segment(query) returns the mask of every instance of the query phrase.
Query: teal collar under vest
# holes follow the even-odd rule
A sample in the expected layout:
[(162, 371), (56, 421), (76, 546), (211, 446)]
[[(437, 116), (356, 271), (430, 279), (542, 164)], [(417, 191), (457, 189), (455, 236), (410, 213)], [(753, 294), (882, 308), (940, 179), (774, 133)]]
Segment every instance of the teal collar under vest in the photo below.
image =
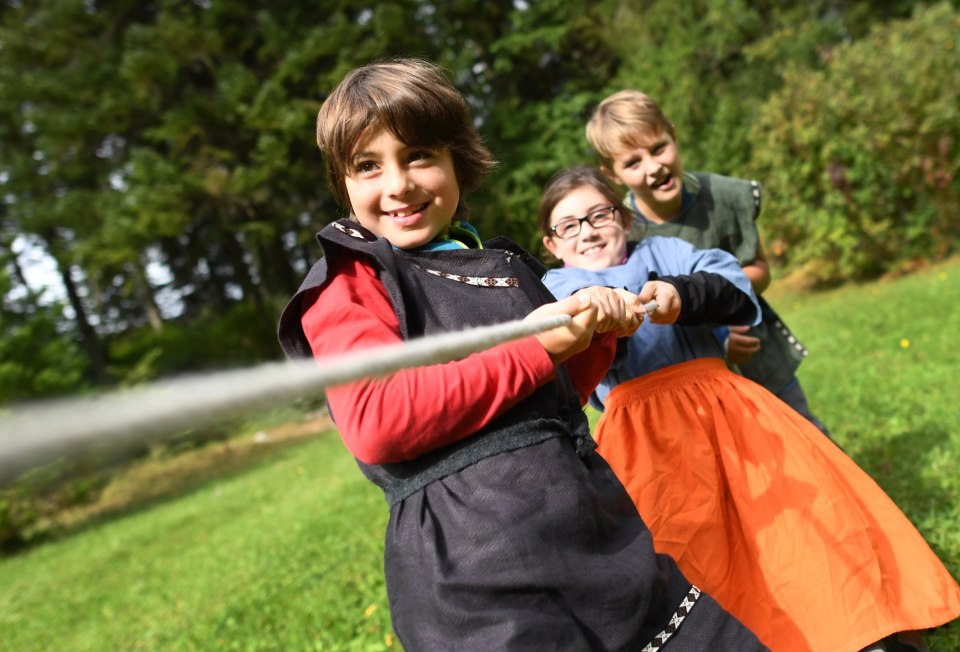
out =
[(452, 250), (458, 249), (483, 248), (479, 234), (475, 228), (467, 222), (454, 219), (448, 231), (438, 236), (428, 243), (415, 249), (419, 251)]

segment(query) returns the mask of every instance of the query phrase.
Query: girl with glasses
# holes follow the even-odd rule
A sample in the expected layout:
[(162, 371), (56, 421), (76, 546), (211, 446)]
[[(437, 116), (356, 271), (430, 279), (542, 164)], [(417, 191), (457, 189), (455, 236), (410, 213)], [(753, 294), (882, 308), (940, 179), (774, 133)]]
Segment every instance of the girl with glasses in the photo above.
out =
[(659, 305), (619, 351), (613, 365), (589, 400), (604, 412), (595, 432), (598, 449), (623, 482), (653, 534), (655, 547), (675, 557), (682, 572), (754, 631), (765, 645), (779, 652), (895, 650), (898, 641), (877, 642), (902, 632), (941, 625), (960, 615), (960, 588), (901, 511), (859, 467), (807, 420), (765, 388), (727, 369), (722, 348), (710, 327), (719, 324), (754, 325), (761, 317), (756, 297), (735, 256), (718, 249), (700, 250), (677, 238), (653, 236), (629, 243), (630, 215), (619, 202), (619, 192), (594, 168), (577, 168), (558, 174), (546, 187), (538, 213), (545, 247), (565, 265), (546, 274), (543, 281), (558, 299), (590, 286), (624, 288), (646, 301), (655, 298)]

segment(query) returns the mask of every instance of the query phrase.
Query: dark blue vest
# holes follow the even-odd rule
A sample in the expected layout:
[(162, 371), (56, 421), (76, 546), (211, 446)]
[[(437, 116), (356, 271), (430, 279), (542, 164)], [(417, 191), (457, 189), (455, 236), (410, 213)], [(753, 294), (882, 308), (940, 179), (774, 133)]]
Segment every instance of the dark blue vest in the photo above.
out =
[[(555, 299), (539, 280), (545, 270), (540, 263), (512, 241), (501, 237), (486, 242), (483, 249), (424, 251), (397, 250), (353, 221), (340, 220), (324, 228), (317, 236), (324, 253), (282, 313), (278, 335), (283, 350), (293, 359), (313, 356), (300, 322), (307, 293), (326, 284), (328, 267), (342, 256), (365, 257), (378, 271), (398, 318), (402, 337), (410, 339), (523, 318), (536, 307)], [(394, 464), (376, 465), (358, 464), (369, 479), (383, 489), (391, 506), (425, 485), (491, 455), (535, 444), (553, 437), (572, 437), (583, 455), (594, 447), (585, 418), (566, 372), (561, 367), (555, 380), (541, 386), (528, 398), (515, 405), (479, 431), (455, 443), (412, 460)], [(422, 396), (419, 401), (444, 401), (444, 396)]]

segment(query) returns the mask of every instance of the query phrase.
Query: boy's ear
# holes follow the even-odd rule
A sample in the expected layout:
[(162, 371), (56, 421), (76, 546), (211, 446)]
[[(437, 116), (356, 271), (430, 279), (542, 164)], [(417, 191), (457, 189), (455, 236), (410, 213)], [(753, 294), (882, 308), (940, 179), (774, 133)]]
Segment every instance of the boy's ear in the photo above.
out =
[(562, 258), (558, 255), (559, 249), (551, 236), (544, 236), (542, 241), (544, 246), (550, 254), (562, 262)]

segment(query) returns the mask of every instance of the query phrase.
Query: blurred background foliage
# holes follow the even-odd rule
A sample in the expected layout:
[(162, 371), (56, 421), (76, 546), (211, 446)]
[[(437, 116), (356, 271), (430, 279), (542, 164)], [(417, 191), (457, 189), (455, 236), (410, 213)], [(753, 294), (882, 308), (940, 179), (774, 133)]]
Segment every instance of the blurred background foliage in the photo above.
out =
[[(181, 372), (253, 363), (281, 356), (272, 334), (279, 310), (319, 252), (313, 233), (344, 212), (332, 202), (313, 135), (315, 115), (327, 92), (354, 66), (388, 56), (423, 56), (441, 64), (472, 105), (480, 130), (501, 164), (470, 202), (474, 221), (485, 236), (502, 232), (535, 251), (540, 247), (533, 219), (541, 188), (553, 172), (592, 159), (582, 128), (597, 101), (624, 86), (642, 89), (657, 98), (676, 124), (687, 167), (759, 179), (766, 189), (761, 228), (780, 273), (799, 270), (821, 285), (866, 279), (946, 256), (956, 250), (960, 152), (957, 94), (960, 83), (958, 3), (925, 4), (862, 0), (697, 0), (680, 6), (664, 0), (447, 0), (346, 1), (246, 3), (233, 0), (113, 0), (5, 0), (0, 15), (0, 403), (127, 384)], [(41, 252), (54, 262), (60, 296), (28, 284), (23, 251)]]

